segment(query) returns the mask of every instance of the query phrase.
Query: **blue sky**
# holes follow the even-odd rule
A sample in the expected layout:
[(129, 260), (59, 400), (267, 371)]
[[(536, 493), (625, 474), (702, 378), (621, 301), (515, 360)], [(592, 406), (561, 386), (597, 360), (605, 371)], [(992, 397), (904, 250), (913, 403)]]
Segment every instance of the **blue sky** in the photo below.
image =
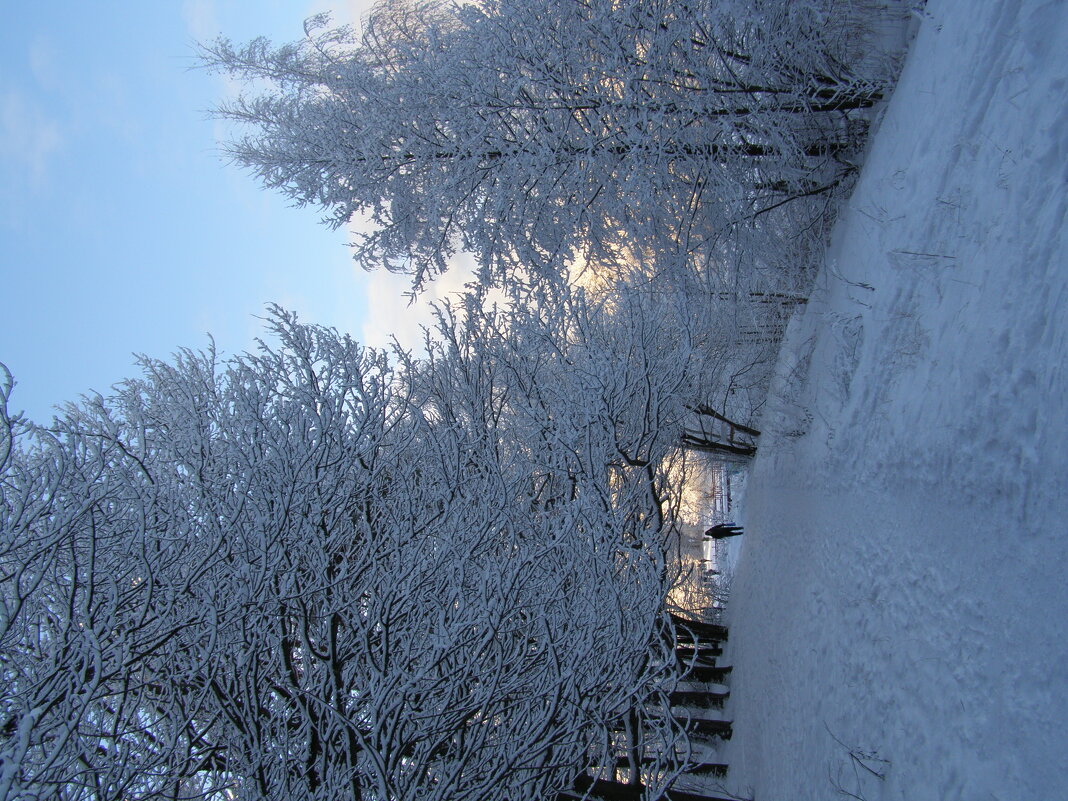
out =
[(320, 225), (317, 210), (292, 208), (281, 196), (262, 190), (250, 176), (222, 162), (216, 140), (227, 129), (206, 113), (228, 91), (223, 77), (194, 69), (193, 43), (223, 33), (240, 42), (261, 34), (280, 42), (299, 38), (305, 16), (332, 7), (339, 22), (361, 17), (367, 2), (208, 0), (138, 2), (57, 0), (51, 3), (21, 3), (8, 8), (0, 34), (0, 270), (3, 323), (0, 327), (0, 357), (18, 381), (10, 406), (43, 423), (50, 419), (53, 406), (134, 375), (133, 352), (164, 358), (182, 346), (203, 347), (210, 331), (224, 353), (252, 348), (266, 302), (279, 302), (306, 320), (335, 326), (375, 345), (385, 341), (387, 327), (400, 321), (411, 330), (418, 318), (397, 298), (405, 283), (390, 276), (363, 273), (349, 256), (349, 234)]

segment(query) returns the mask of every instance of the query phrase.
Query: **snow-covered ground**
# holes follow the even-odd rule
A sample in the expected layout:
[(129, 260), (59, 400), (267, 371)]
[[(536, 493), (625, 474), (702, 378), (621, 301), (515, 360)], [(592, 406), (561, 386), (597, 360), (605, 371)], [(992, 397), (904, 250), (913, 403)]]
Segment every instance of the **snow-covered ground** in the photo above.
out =
[(731, 793), (764, 801), (844, 798), (1035, 801), (1068, 799), (1068, 62), (1068, 2), (1056, 0), (931, 0), (851, 202), (843, 214), (809, 309), (789, 330), (777, 392), (746, 493), (745, 530), (730, 608), (734, 738), (725, 746)]

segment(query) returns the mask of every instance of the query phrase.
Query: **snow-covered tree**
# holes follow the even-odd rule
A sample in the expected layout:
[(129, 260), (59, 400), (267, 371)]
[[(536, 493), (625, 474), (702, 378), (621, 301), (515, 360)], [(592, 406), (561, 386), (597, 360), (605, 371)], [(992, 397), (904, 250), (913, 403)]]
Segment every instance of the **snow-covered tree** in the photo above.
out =
[[(893, 70), (869, 53), (875, 48), (865, 28), (867, 6), (859, 2), (760, 0), (488, 0), (471, 4), (386, 0), (374, 9), (362, 30), (329, 29), (323, 16), (308, 21), (304, 40), (275, 49), (262, 39), (238, 48), (223, 39), (205, 48), (205, 62), (253, 85), (257, 90), (221, 108), (221, 114), (252, 128), (226, 148), (235, 161), (299, 203), (321, 206), (335, 226), (365, 214), (377, 227), (358, 242), (356, 255), (364, 264), (412, 273), (417, 287), (445, 269), (448, 256), (460, 249), (478, 254), (486, 277), (496, 279), (514, 269), (555, 272), (579, 256), (604, 268), (650, 253), (659, 270), (693, 262), (723, 270), (749, 242), (763, 241), (763, 262), (779, 258), (769, 242), (800, 229), (789, 216), (797, 213), (811, 226), (829, 193), (854, 171), (849, 158), (861, 142), (869, 108), (880, 99)], [(746, 234), (724, 251), (721, 238), (740, 231)]]
[[(580, 390), (598, 379), (565, 341), (509, 325), (510, 339), (497, 338), (493, 314), (454, 315), (444, 309), (440, 323), (441, 344), (422, 363), (403, 358), (399, 367), (330, 330), (306, 326), (277, 310), (270, 325), (278, 344), (221, 364), (212, 353), (183, 352), (170, 362), (143, 360), (144, 377), (70, 409), (47, 431), (5, 416), (2, 461), (3, 550), (0, 559), (2, 797), (198, 799), (224, 790), (241, 798), (548, 798), (609, 747), (612, 727), (655, 694), (671, 671), (672, 656), (657, 635), (667, 575), (663, 553), (673, 514), (667, 472), (646, 430), (614, 430), (628, 390), (612, 384), (585, 418)], [(527, 380), (554, 376), (568, 383), (573, 393), (533, 395)], [(623, 451), (643, 452), (647, 465), (620, 460)], [(675, 731), (666, 710), (659, 716), (666, 738)]]
[(10, 378), (0, 394), (0, 799), (59, 799), (192, 798), (181, 791), (181, 774), (194, 772), (213, 750), (200, 739), (194, 719), (200, 714), (208, 652), (192, 644), (211, 641), (193, 587), (199, 586), (208, 557), (184, 508), (175, 486), (186, 479), (156, 448), (164, 436), (192, 437), (196, 432), (153, 432), (148, 440), (143, 418), (120, 418), (98, 399), (70, 413), (47, 432), (7, 413)]

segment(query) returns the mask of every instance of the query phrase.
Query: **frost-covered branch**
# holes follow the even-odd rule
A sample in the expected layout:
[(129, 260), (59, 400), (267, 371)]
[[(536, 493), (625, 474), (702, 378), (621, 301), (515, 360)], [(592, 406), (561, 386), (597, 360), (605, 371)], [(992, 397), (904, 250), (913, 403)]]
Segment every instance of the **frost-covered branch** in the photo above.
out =
[(679, 257), (679, 242), (725, 236), (788, 204), (802, 208), (810, 223), (821, 212), (815, 195), (830, 193), (854, 171), (849, 159), (861, 144), (869, 109), (881, 100), (893, 76), (892, 58), (872, 58), (873, 38), (865, 32), (871, 11), (858, 3), (700, 0), (667, 4), (658, 0), (576, 3), (565, 0), (496, 0), (474, 4), (389, 0), (375, 7), (362, 31), (328, 29), (323, 18), (313, 21), (304, 40), (272, 50), (262, 39), (238, 49), (224, 39), (203, 48), (205, 64), (243, 79), (269, 82), (272, 87), (240, 98), (219, 112), (245, 126), (248, 133), (227, 145), (230, 157), (297, 202), (322, 207), (336, 226), (365, 213), (377, 227), (363, 234), (355, 255), (363, 264), (410, 272), (417, 288), (446, 269), (448, 257), (459, 250), (474, 252), (495, 282), (521, 266), (557, 271), (577, 257), (610, 268), (629, 261), (636, 241), (655, 252), (663, 264)]

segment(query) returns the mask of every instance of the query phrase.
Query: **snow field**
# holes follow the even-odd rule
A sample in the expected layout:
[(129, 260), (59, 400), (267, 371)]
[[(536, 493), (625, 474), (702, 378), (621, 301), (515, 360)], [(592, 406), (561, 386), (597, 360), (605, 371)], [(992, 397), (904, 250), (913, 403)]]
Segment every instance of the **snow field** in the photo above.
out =
[(931, 0), (851, 201), (843, 213), (808, 309), (791, 325), (746, 497), (745, 530), (730, 609), (731, 635), (724, 664), (734, 664), (728, 711), (735, 735), (725, 746), (729, 792), (760, 801), (803, 799), (1050, 799), (1068, 798), (1068, 378), (1068, 102), (1068, 3), (1033, 0)]

